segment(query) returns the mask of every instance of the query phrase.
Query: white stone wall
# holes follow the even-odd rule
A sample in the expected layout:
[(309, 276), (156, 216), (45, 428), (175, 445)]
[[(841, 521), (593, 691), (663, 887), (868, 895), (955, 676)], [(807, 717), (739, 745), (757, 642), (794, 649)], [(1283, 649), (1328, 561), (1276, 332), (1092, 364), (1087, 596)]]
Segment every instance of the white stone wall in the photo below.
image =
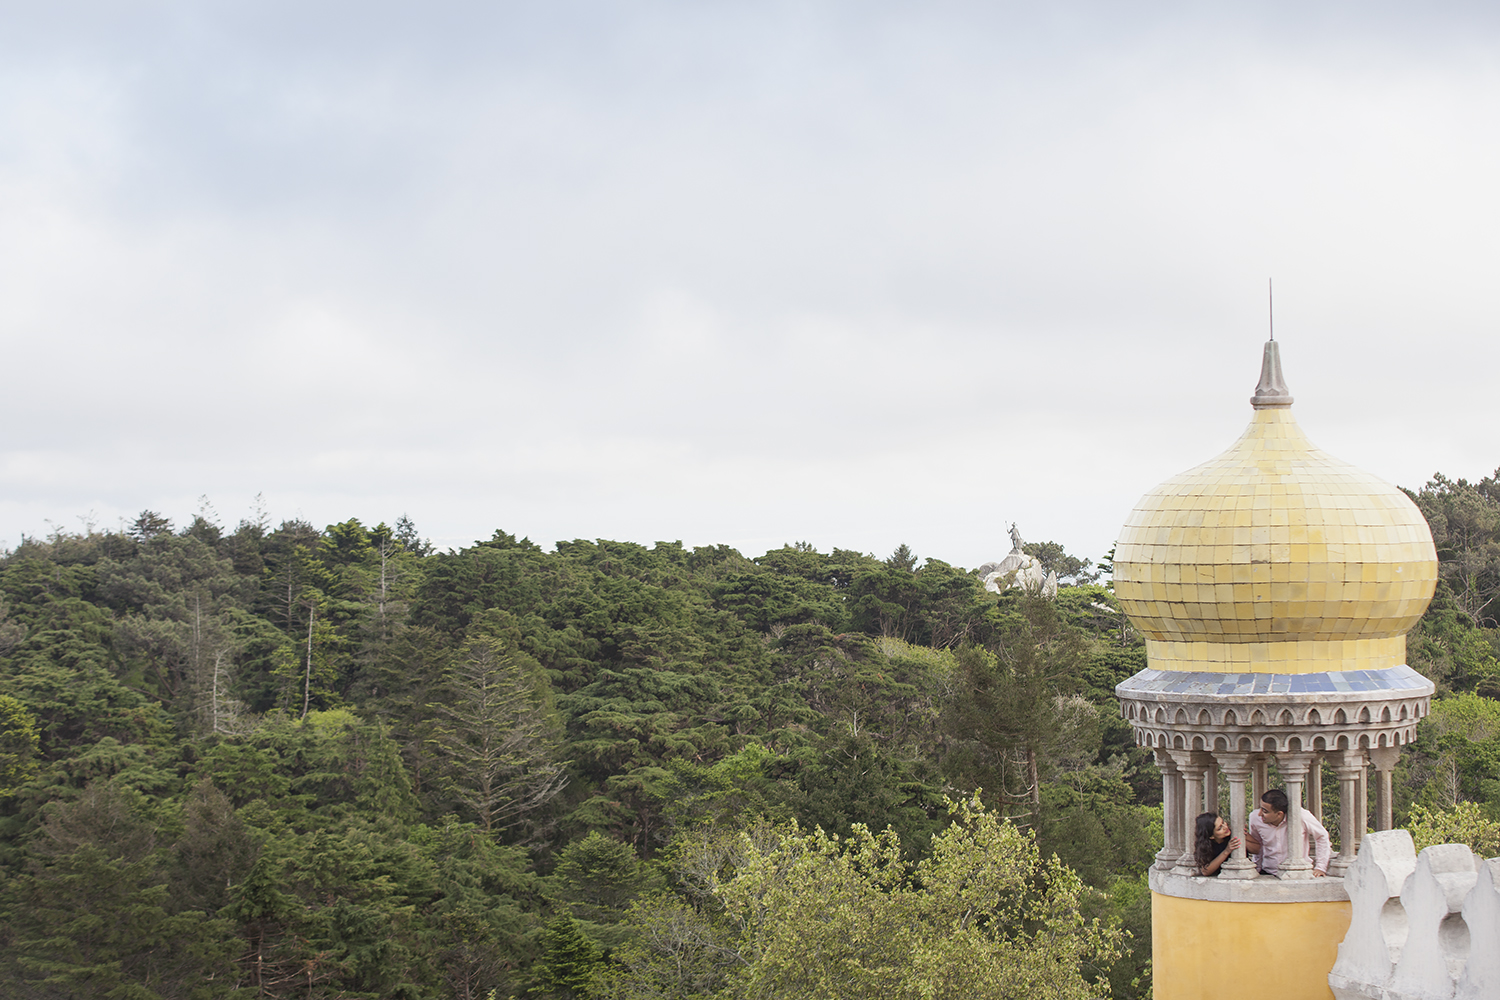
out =
[(1355, 863), (1343, 878), (1352, 908), (1351, 923), (1328, 982), (1338, 1000), (1500, 1000), (1500, 859), (1478, 860), (1465, 844), (1436, 845), (1416, 854), (1410, 834), (1403, 829), (1365, 834)]

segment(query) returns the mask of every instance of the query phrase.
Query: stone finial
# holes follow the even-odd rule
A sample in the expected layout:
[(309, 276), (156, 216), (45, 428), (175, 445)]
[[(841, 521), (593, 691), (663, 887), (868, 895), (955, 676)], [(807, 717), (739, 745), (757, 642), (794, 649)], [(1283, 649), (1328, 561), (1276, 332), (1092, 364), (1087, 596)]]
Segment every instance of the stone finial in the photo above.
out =
[(1462, 915), (1472, 941), (1476, 946), (1471, 946), (1469, 956), (1455, 994), (1456, 1000), (1489, 1000), (1500, 995), (1500, 949), (1494, 948), (1494, 942), (1500, 941), (1500, 859), (1491, 859), (1481, 863), (1474, 887), (1464, 901)]
[(1264, 347), (1262, 369), (1259, 383), (1251, 400), (1254, 409), (1291, 406), (1294, 401), (1286, 385), (1282, 374), (1279, 356), (1279, 344), (1273, 340), (1268, 340)]
[(1443, 844), (1425, 848), (1418, 857), (1415, 869), (1402, 888), (1401, 901), (1406, 914), (1408, 934), (1389, 986), (1392, 995), (1424, 1000), (1444, 1000), (1451, 997), (1467, 954), (1457, 954), (1446, 937), (1444, 922), (1449, 915), (1460, 912), (1464, 900), (1476, 883), (1474, 857), (1471, 850), (1464, 844)]
[(1399, 829), (1366, 834), (1362, 840), (1356, 860), (1344, 876), (1344, 884), (1351, 901), (1351, 923), (1346, 936), (1338, 948), (1338, 956), (1329, 977), (1329, 984), (1339, 998), (1371, 996), (1373, 988), (1384, 986), (1390, 978), (1401, 951), (1402, 940), (1392, 940), (1387, 933), (1394, 930), (1397, 938), (1404, 937), (1405, 927), (1387, 927), (1383, 919), (1387, 902), (1399, 893), (1418, 862), (1409, 831)]

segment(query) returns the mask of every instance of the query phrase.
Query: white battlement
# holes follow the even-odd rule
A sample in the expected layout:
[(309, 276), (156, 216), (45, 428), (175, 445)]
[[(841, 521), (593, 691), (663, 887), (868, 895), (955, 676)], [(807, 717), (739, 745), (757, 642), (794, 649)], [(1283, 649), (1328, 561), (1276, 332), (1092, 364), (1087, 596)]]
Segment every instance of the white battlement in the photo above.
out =
[(1400, 829), (1365, 834), (1356, 860), (1343, 879), (1351, 904), (1351, 923), (1327, 981), (1338, 1000), (1494, 1000), (1500, 996), (1500, 859), (1480, 860), (1463, 844), (1434, 845), (1417, 855), (1409, 832)]

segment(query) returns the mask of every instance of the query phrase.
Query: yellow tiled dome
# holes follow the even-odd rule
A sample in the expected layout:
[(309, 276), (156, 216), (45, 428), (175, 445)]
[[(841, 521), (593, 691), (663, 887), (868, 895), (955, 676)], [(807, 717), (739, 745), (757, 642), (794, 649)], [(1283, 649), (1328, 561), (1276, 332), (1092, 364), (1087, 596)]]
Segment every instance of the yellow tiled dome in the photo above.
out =
[(1424, 516), (1403, 492), (1311, 445), (1293, 418), (1273, 345), (1268, 346), (1266, 367), (1280, 394), (1258, 391), (1254, 416), (1244, 435), (1222, 455), (1165, 482), (1140, 500), (1125, 524), (1114, 557), (1115, 592), (1125, 613), (1145, 637), (1152, 668), (1183, 671), (1299, 673), (1387, 668), (1405, 663), (1405, 633), (1419, 620), (1434, 593), (1438, 560)]

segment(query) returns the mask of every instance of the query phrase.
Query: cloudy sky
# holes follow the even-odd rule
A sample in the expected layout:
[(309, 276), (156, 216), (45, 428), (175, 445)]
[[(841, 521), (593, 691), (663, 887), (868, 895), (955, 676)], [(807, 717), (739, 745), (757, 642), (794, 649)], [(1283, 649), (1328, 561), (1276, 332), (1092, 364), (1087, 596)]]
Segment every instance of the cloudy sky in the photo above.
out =
[(795, 539), (886, 554), (898, 544), (967, 567), (1006, 552), (1008, 523), (1095, 559), (1108, 549), (1134, 501), (1155, 483), (1223, 450), (1248, 422), (1274, 277), (1277, 333), (1301, 425), (1325, 449), (1399, 484), (1418, 487), (1436, 471), (1478, 479), (1500, 462), (1500, 16), (1493, 4), (1073, 3), (320, 3), (0, 3), (0, 340), (7, 377), (0, 399), (0, 542), (160, 511), (183, 523), (206, 494), (226, 527), (249, 515), (260, 493), (272, 519), (390, 521), (405, 511), (440, 546), (460, 546), (500, 528), (545, 544), (580, 536), (732, 544), (751, 555)]

